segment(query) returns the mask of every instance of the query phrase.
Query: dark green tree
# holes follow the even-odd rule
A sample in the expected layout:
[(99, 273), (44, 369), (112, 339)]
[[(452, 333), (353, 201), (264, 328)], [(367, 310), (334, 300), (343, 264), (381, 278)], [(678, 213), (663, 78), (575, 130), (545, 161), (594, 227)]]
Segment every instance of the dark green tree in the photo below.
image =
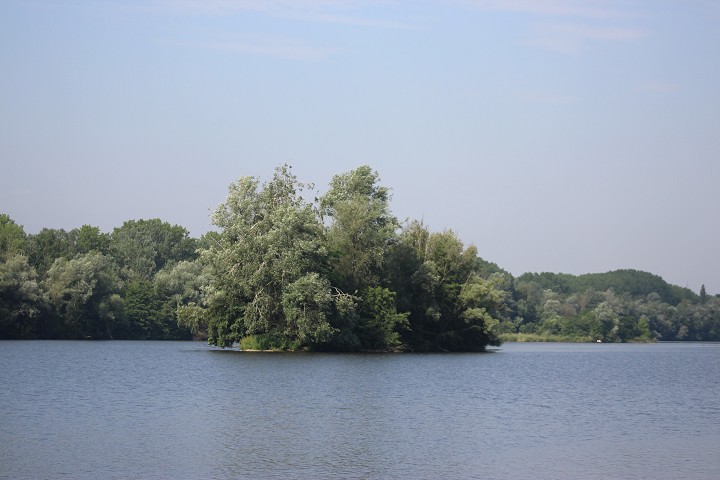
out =
[(36, 234), (28, 236), (26, 244), (26, 250), (29, 262), (38, 272), (42, 277), (46, 274), (57, 258), (61, 258), (70, 259), (75, 255), (73, 242), (69, 233), (63, 229), (56, 229), (44, 228)]
[(98, 252), (107, 255), (110, 250), (110, 235), (101, 231), (98, 227), (87, 225), (81, 227), (70, 231), (70, 237), (74, 245), (74, 250), (75, 254), (84, 254), (92, 252)]
[(38, 322), (42, 313), (42, 293), (39, 287), (36, 271), (28, 263), (27, 258), (21, 255), (15, 254), (0, 262), (0, 339), (32, 339), (38, 337)]
[(121, 268), (125, 277), (130, 278), (136, 277), (149, 280), (160, 270), (169, 263), (195, 259), (196, 255), (197, 241), (189, 236), (189, 232), (183, 227), (176, 225), (172, 225), (159, 219), (149, 220), (128, 220), (121, 227), (115, 228), (110, 236), (110, 250), (111, 254)]

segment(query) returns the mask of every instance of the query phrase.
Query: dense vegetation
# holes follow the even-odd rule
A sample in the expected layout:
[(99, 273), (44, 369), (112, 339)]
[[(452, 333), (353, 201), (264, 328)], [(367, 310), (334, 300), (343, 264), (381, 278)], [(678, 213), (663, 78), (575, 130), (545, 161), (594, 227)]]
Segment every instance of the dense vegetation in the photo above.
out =
[(527, 273), (517, 278), (479, 257), (475, 246), (465, 246), (452, 231), (431, 232), (419, 221), (398, 222), (389, 209), (389, 190), (379, 184), (378, 176), (367, 165), (333, 178), (325, 194), (309, 202), (308, 189), (284, 165), (266, 184), (247, 176), (230, 185), (228, 197), (212, 216), (217, 229), (195, 240), (185, 228), (157, 220), (131, 220), (107, 234), (89, 225), (74, 230), (48, 229), (29, 235), (7, 215), (0, 215), (0, 338), (180, 339), (205, 336), (212, 345), (227, 346), (238, 343), (245, 349), (379, 350), (416, 351), (480, 351), (505, 339), (595, 341), (720, 340), (720, 298), (670, 285), (654, 274), (630, 270), (578, 276), (548, 273)]

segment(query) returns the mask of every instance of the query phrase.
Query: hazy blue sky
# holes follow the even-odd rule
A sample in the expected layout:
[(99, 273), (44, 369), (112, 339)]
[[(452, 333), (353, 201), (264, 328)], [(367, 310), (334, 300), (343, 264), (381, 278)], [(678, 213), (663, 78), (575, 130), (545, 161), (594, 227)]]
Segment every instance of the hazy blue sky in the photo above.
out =
[(72, 229), (88, 223), (109, 232), (129, 219), (158, 218), (187, 227), (196, 237), (210, 229), (209, 213), (224, 199), (228, 184), (244, 174), (269, 179), (275, 167), (288, 162), (301, 180), (312, 182), (323, 192), (331, 176), (368, 163), (393, 192), (393, 210), (399, 218), (423, 219), (433, 230), (454, 229), (465, 242), (477, 245), (480, 255), (517, 275), (527, 271), (598, 272), (630, 267), (655, 273), (676, 284), (720, 294), (720, 2), (695, 0), (460, 0), (432, 1), (256, 0), (168, 0), (0, 1), (0, 209), (33, 234), (43, 227)]

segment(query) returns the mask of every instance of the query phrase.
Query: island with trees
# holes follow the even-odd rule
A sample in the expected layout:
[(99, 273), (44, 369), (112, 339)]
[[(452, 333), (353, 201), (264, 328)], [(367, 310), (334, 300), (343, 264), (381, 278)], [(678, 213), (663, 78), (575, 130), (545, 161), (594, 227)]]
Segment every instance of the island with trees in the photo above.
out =
[(464, 244), (453, 231), (433, 232), (419, 220), (399, 221), (391, 213), (389, 189), (381, 185), (377, 172), (366, 166), (333, 177), (325, 193), (310, 201), (311, 192), (286, 165), (278, 168), (268, 182), (245, 176), (230, 185), (227, 197), (211, 217), (216, 229), (194, 239), (185, 228), (156, 219), (127, 221), (107, 234), (89, 224), (69, 231), (47, 228), (30, 235), (8, 215), (0, 213), (0, 339), (180, 339), (205, 338), (213, 345), (253, 350), (374, 351), (483, 351), (504, 341), (569, 341), (608, 342), (697, 340), (720, 341), (720, 297), (675, 286), (650, 273), (632, 270), (590, 274), (526, 273), (517, 277), (479, 256), (476, 247)]

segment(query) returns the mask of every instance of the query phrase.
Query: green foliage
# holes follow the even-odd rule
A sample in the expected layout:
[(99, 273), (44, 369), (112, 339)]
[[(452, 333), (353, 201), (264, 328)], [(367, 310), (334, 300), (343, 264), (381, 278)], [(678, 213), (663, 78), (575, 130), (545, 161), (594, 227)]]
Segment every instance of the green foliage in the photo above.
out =
[(363, 291), (362, 298), (361, 319), (357, 327), (357, 336), (363, 348), (373, 350), (402, 349), (401, 334), (409, 330), (408, 313), (398, 313), (396, 307), (396, 297), (395, 293), (386, 288), (378, 287), (369, 287)]
[(645, 296), (653, 293), (658, 294), (663, 301), (675, 306), (683, 300), (696, 300), (697, 296), (690, 290), (668, 284), (659, 276), (645, 272), (628, 269), (602, 273), (595, 273), (576, 276), (568, 274), (561, 274), (544, 272), (540, 273), (526, 273), (518, 277), (519, 281), (535, 283), (543, 289), (549, 289), (560, 294), (582, 293), (590, 289), (597, 291), (606, 291), (610, 289), (619, 294), (626, 294), (634, 296)]
[(175, 314), (175, 309), (164, 309), (166, 300), (150, 280), (136, 279), (126, 285), (123, 294), (123, 306), (124, 318), (128, 323), (130, 330), (127, 334), (130, 338), (151, 339), (177, 339), (188, 338), (188, 330), (180, 325)]
[(110, 235), (104, 233), (97, 227), (88, 225), (84, 225), (78, 229), (75, 229), (70, 232), (70, 237), (74, 244), (74, 252), (77, 254), (82, 254), (94, 252), (98, 252), (107, 255), (110, 250)]
[(400, 234), (397, 244), (390, 251), (388, 277), (394, 290), (400, 293), (397, 304), (408, 307), (408, 327), (402, 335), (408, 348), (416, 351), (441, 350), (483, 351), (488, 344), (500, 344), (496, 332), (505, 307), (504, 276), (500, 274), (491, 280), (483, 279), (478, 272), (483, 265), (478, 259), (476, 248), (472, 246), (466, 248), (453, 232), (430, 233), (422, 223), (412, 222)]
[(207, 338), (211, 344), (262, 350), (308, 350), (481, 351), (503, 339), (626, 342), (665, 340), (720, 340), (720, 296), (709, 296), (702, 286), (699, 295), (645, 272), (626, 270), (578, 276), (552, 273), (527, 273), (517, 278), (480, 257), (475, 246), (465, 246), (453, 231), (432, 232), (422, 222), (410, 221), (401, 226), (389, 210), (390, 190), (379, 183), (379, 175), (366, 165), (333, 177), (326, 193), (312, 203), (289, 166), (282, 166), (266, 184), (246, 176), (231, 185), (226, 200), (212, 216), (217, 229), (193, 240), (185, 228), (158, 220), (129, 220), (108, 235), (87, 224), (75, 230), (46, 229), (29, 236), (8, 215), (0, 215), (0, 338)]
[(23, 227), (18, 225), (6, 214), (0, 214), (0, 262), (11, 256), (22, 253), (26, 238), (26, 237)]
[(312, 272), (305, 275), (287, 286), (284, 290), (282, 296), (282, 305), (286, 323), (283, 332), (284, 336), (297, 344), (310, 346), (329, 342), (336, 331), (328, 322), (328, 317), (331, 311), (332, 301), (329, 282), (316, 272)]
[(211, 269), (213, 279), (206, 298), (209, 312), (209, 341), (225, 347), (246, 335), (275, 334), (289, 335), (298, 341), (311, 343), (325, 338), (331, 331), (325, 319), (325, 300), (320, 290), (322, 281), (319, 277), (305, 277), (325, 270), (325, 250), (321, 243), (321, 225), (315, 209), (300, 196), (304, 186), (291, 174), (289, 166), (277, 168), (272, 181), (260, 187), (257, 179), (246, 177), (231, 185), (229, 195), (213, 216), (213, 221), (221, 230), (217, 239), (201, 254)]
[(189, 237), (188, 231), (183, 227), (169, 224), (158, 219), (149, 220), (134, 220), (126, 221), (121, 227), (115, 228), (110, 237), (109, 247), (111, 254), (122, 270), (126, 278), (136, 277), (148, 280), (156, 273), (170, 263), (195, 259), (196, 240)]
[(331, 257), (331, 277), (334, 285), (347, 292), (358, 292), (372, 285), (378, 284), (387, 249), (394, 239), (398, 225), (397, 220), (390, 213), (389, 202), (390, 198), (388, 189), (379, 185), (379, 176), (367, 166), (361, 166), (353, 171), (333, 177), (328, 191), (320, 200), (320, 211), (330, 222), (325, 234), (325, 242)]
[(244, 351), (273, 351), (296, 350), (301, 349), (302, 345), (298, 343), (290, 341), (288, 338), (278, 334), (270, 333), (266, 334), (249, 335), (242, 338), (239, 344), (240, 349)]
[(55, 260), (47, 275), (44, 284), (48, 297), (54, 308), (55, 312), (69, 330), (79, 337), (94, 338), (113, 338), (113, 330), (122, 314), (122, 299), (118, 294), (123, 287), (112, 259), (97, 252), (78, 256), (71, 260), (61, 257)]
[(37, 324), (43, 307), (42, 294), (37, 281), (37, 272), (28, 264), (27, 257), (16, 254), (8, 257), (5, 261), (0, 263), (0, 339), (19, 339), (34, 338), (38, 335)]
[(38, 234), (28, 236), (25, 248), (28, 256), (29, 262), (39, 273), (45, 274), (53, 264), (55, 260), (61, 258), (70, 259), (74, 256), (73, 243), (70, 234), (62, 229), (52, 229), (44, 228)]

